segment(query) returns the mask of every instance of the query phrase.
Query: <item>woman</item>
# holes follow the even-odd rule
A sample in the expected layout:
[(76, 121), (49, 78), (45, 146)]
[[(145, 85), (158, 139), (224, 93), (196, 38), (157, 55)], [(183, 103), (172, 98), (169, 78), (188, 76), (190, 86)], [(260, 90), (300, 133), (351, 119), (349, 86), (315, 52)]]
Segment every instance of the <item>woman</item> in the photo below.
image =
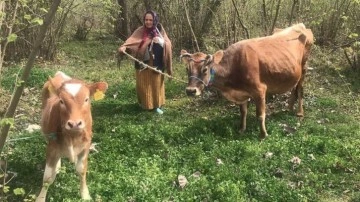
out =
[[(153, 11), (147, 11), (144, 16), (144, 25), (136, 29), (133, 33), (118, 50), (121, 53), (128, 52), (144, 63), (155, 67), (163, 72), (166, 71), (170, 75), (172, 75), (172, 47), (171, 42), (162, 26), (159, 22), (157, 14)], [(137, 62), (135, 62), (136, 74), (136, 88), (138, 100), (141, 107), (149, 110), (154, 109), (157, 113), (161, 114), (164, 112), (160, 109), (165, 103), (165, 96), (164, 75), (158, 73), (148, 68), (142, 69), (143, 67)]]

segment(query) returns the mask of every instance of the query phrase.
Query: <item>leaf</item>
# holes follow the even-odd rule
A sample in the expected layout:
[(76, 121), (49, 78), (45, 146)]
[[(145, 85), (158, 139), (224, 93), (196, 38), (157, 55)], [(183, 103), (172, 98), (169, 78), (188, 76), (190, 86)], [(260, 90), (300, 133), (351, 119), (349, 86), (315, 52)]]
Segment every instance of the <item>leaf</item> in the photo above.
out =
[(41, 11), (45, 13), (49, 12), (44, 8), (40, 8)]
[(11, 34), (7, 37), (7, 40), (9, 43), (15, 41), (17, 39), (17, 35), (13, 33)]
[(188, 182), (185, 176), (181, 175), (179, 175), (178, 178), (179, 185), (182, 189), (183, 188), (187, 185)]
[(5, 193), (9, 192), (10, 187), (8, 186), (4, 186), (3, 189), (4, 194)]
[(0, 120), (0, 126), (9, 125), (10, 125), (10, 127), (11, 129), (14, 125), (14, 119), (12, 118), (4, 118)]
[(299, 165), (301, 163), (301, 159), (299, 157), (295, 156), (293, 158), (289, 160), (290, 162), (296, 165)]
[(198, 171), (197, 171), (191, 175), (193, 176), (193, 177), (197, 179), (200, 178), (201, 173)]
[(25, 195), (25, 190), (22, 188), (17, 188), (13, 190), (14, 194), (18, 196), (20, 195), (23, 196)]
[(96, 143), (92, 143), (90, 146), (89, 150), (92, 151), (96, 152), (97, 154), (98, 152), (98, 150), (94, 147), (98, 144)]
[(41, 19), (37, 17), (31, 20), (32, 25), (33, 24), (35, 24), (42, 25), (43, 23), (43, 19)]
[(25, 130), (30, 133), (34, 133), (33, 132), (41, 129), (41, 126), (36, 124), (32, 124), (28, 125), (28, 126)]
[(222, 165), (223, 164), (222, 160), (218, 158), (217, 160), (216, 158), (216, 164), (218, 165)]
[(29, 20), (31, 19), (31, 15), (24, 15), (24, 19)]
[(264, 158), (269, 159), (273, 157), (273, 152), (266, 152), (263, 156)]

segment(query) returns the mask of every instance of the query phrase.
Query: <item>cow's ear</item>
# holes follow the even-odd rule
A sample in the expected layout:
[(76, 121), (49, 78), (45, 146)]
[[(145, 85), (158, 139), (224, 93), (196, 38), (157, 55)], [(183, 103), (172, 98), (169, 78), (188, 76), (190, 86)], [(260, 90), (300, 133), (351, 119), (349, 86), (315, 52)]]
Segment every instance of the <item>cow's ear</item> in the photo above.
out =
[(222, 58), (223, 58), (224, 52), (223, 50), (220, 50), (216, 52), (213, 56), (213, 60), (215, 64), (219, 64)]
[(56, 72), (53, 78), (49, 77), (48, 82), (48, 83), (52, 84), (47, 88), (51, 88), (49, 90), (50, 94), (56, 94), (56, 91), (61, 87), (64, 82), (73, 79), (64, 73), (60, 71), (59, 71), (57, 72)]
[(182, 49), (180, 53), (180, 57), (183, 63), (187, 64), (189, 62), (188, 58), (191, 57), (191, 54), (186, 51), (187, 50)]
[(95, 82), (97, 83), (89, 84), (88, 87), (90, 90), (90, 95), (93, 96), (93, 97), (95, 101), (103, 99), (105, 97), (105, 93), (108, 87), (108, 84), (105, 82)]

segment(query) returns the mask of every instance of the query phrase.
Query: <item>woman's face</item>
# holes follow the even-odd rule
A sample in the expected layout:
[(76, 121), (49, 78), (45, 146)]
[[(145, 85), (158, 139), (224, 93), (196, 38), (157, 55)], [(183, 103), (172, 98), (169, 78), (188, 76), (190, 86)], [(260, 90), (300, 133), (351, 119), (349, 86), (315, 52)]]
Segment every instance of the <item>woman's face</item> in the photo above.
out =
[(153, 16), (149, 13), (145, 15), (145, 21), (144, 24), (145, 22), (145, 27), (149, 28), (153, 27)]

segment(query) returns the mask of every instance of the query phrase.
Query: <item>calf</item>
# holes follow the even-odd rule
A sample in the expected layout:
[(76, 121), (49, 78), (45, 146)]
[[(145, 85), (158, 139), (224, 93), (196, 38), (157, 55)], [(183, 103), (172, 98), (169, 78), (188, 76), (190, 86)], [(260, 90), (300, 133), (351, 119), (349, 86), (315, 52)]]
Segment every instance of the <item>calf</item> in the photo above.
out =
[(43, 185), (41, 191), (36, 200), (37, 201), (45, 201), (48, 188), (53, 182), (61, 166), (61, 157), (67, 157), (71, 162), (75, 162), (76, 170), (80, 177), (80, 191), (82, 199), (88, 200), (91, 199), (86, 182), (86, 177), (89, 149), (91, 144), (92, 134), (92, 121), (90, 97), (94, 96), (95, 100), (103, 97), (104, 93), (109, 85), (105, 82), (99, 82), (91, 84), (87, 84), (77, 79), (73, 79), (61, 72), (57, 72), (54, 77), (49, 79), (44, 85), (42, 91), (42, 111), (41, 124), (42, 132), (47, 140), (46, 155), (46, 165), (43, 178)]
[(278, 94), (292, 90), (289, 106), (292, 109), (297, 98), (299, 105), (297, 115), (303, 117), (302, 97), (303, 83), (306, 70), (305, 65), (310, 53), (310, 48), (313, 43), (313, 35), (310, 29), (306, 29), (303, 24), (297, 24), (282, 30), (278, 29), (273, 35), (265, 37), (244, 40), (231, 45), (225, 51), (221, 50), (212, 55), (207, 55), (200, 52), (191, 54), (184, 50), (180, 51), (183, 62), (187, 64), (187, 69), (189, 82), (186, 88), (186, 93), (191, 96), (200, 95), (205, 86), (212, 86), (220, 90), (227, 99), (240, 105), (241, 121), (241, 131), (246, 130), (247, 101), (250, 97), (254, 100), (256, 107), (256, 113), (260, 123), (260, 138), (262, 139), (268, 136), (265, 125), (265, 103), (266, 93)]

